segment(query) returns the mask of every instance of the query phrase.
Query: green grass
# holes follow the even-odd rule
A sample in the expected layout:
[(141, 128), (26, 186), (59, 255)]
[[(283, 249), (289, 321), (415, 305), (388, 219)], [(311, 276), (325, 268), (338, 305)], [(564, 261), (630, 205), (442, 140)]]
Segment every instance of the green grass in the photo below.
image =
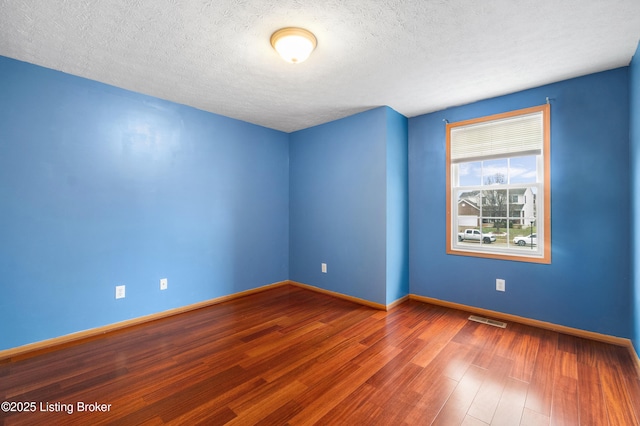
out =
[[(537, 233), (537, 229), (534, 225), (533, 232), (530, 227), (520, 229), (512, 228), (509, 229), (509, 237), (512, 239), (517, 236), (527, 236), (532, 233)], [(489, 233), (500, 234), (507, 233), (507, 228), (502, 228), (498, 229), (489, 227), (485, 227), (481, 229), (483, 233)], [(497, 238), (501, 238), (497, 235), (496, 236)]]

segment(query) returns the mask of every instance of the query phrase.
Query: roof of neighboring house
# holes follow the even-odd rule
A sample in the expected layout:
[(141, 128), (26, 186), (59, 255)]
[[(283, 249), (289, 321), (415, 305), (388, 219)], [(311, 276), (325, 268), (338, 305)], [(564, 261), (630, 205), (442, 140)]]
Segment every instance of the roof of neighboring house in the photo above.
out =
[(472, 207), (478, 210), (479, 210), (478, 204), (472, 201), (468, 198), (463, 198), (458, 200), (458, 204), (465, 203), (469, 204)]

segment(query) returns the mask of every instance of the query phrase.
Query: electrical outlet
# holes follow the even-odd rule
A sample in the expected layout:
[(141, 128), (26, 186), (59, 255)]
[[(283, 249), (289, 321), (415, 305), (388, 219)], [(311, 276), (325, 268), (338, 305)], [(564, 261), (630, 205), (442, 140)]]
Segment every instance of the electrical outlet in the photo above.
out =
[(160, 279), (160, 289), (162, 290), (166, 290), (168, 286), (168, 280), (167, 278), (164, 278)]
[(125, 298), (125, 285), (120, 285), (115, 287), (115, 298), (118, 299)]
[(327, 273), (327, 264), (325, 263), (321, 263), (321, 269), (322, 273)]
[(503, 279), (496, 279), (496, 290), (499, 291), (504, 292), (505, 290), (505, 280)]

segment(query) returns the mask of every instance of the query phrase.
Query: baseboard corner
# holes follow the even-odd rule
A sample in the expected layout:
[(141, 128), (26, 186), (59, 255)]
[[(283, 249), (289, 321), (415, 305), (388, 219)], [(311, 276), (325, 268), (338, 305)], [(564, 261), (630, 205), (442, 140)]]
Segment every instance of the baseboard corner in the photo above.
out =
[(318, 287), (303, 283), (289, 280), (289, 284), (312, 291), (328, 295), (372, 308), (385, 311), (387, 310), (387, 305), (378, 303), (352, 296), (347, 295), (329, 290), (323, 289)]
[(401, 304), (406, 301), (410, 299), (410, 295), (408, 294), (404, 296), (403, 296), (396, 300), (386, 305), (386, 310), (388, 311), (393, 309)]

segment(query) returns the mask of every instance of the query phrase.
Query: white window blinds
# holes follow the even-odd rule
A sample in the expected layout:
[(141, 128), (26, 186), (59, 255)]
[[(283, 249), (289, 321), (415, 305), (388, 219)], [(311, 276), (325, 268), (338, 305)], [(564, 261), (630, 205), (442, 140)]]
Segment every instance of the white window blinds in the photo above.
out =
[(452, 125), (450, 137), (450, 163), (456, 163), (517, 156), (532, 155), (537, 155), (542, 153), (544, 138), (543, 112), (535, 113), (456, 127)]

